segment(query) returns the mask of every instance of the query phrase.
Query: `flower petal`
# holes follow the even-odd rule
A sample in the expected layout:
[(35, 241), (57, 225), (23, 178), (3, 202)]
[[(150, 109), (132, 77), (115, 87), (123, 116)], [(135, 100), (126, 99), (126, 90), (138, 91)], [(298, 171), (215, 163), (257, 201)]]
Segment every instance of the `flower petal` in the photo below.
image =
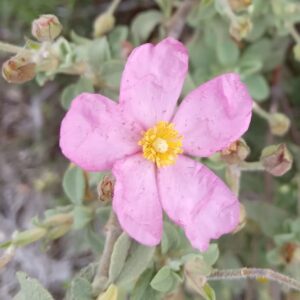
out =
[(151, 127), (158, 121), (169, 121), (173, 114), (178, 99), (180, 94), (188, 67), (188, 57), (187, 50), (183, 44), (176, 40), (171, 38), (166, 38), (155, 46), (151, 44), (145, 44), (135, 49), (129, 57), (123, 73), (120, 92), (120, 103), (124, 104), (133, 117), (137, 120), (147, 129)]
[(73, 100), (71, 107), (62, 121), (60, 133), (60, 146), (64, 155), (73, 162), (88, 171), (99, 171), (111, 169), (113, 162), (123, 157), (138, 152), (140, 148), (137, 143), (141, 135), (141, 128), (137, 123), (128, 120), (122, 111), (121, 107), (108, 98), (98, 94), (83, 93)]
[(162, 210), (158, 194), (155, 172), (155, 167), (153, 163), (143, 158), (141, 154), (138, 154), (118, 161), (114, 164), (112, 172), (116, 178), (116, 183), (114, 189), (113, 208), (117, 215), (122, 228), (126, 232), (133, 238), (144, 245), (153, 246), (160, 242), (162, 233)]
[(208, 156), (215, 152), (223, 149), (227, 147), (233, 142), (239, 139), (248, 128), (251, 119), (252, 111), (252, 100), (245, 85), (241, 82), (238, 74), (233, 73), (229, 73), (217, 77), (205, 83), (193, 91), (184, 99), (175, 116), (173, 122), (180, 133), (184, 136), (183, 143), (184, 151), (190, 155), (201, 156)]
[(203, 251), (207, 249), (210, 239), (217, 239), (223, 234), (228, 233), (234, 230), (238, 224), (239, 220), (239, 204), (237, 199), (225, 184), (211, 171), (203, 165), (187, 157), (180, 155), (175, 164), (158, 170), (158, 184), (160, 196), (163, 208), (174, 222), (183, 227), (188, 238), (193, 246)]

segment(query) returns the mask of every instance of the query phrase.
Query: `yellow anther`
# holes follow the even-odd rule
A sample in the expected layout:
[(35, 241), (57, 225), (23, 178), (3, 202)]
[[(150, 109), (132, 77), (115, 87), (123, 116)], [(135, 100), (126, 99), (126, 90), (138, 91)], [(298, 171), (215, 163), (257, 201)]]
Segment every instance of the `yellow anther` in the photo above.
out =
[(155, 163), (159, 167), (174, 164), (176, 160), (178, 154), (182, 153), (182, 137), (174, 128), (174, 124), (162, 121), (159, 122), (153, 127), (149, 129), (144, 133), (142, 138), (138, 144), (142, 146), (143, 152), (144, 157), (149, 160)]

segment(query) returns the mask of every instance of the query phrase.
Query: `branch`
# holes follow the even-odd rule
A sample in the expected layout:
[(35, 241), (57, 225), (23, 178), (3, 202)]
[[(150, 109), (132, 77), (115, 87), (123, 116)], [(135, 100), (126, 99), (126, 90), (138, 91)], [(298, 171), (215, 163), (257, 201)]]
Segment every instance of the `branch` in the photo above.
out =
[(108, 275), (111, 257), (114, 245), (118, 238), (122, 232), (115, 213), (112, 210), (109, 219), (107, 223), (107, 233), (106, 240), (102, 256), (101, 257), (98, 270), (93, 282), (92, 287), (93, 285), (93, 292), (97, 295), (105, 288), (108, 280)]
[(23, 48), (12, 44), (7, 43), (0, 41), (0, 51), (16, 54), (21, 52), (22, 50), (22, 52), (26, 51), (30, 51), (28, 50)]
[(211, 273), (207, 278), (208, 281), (225, 280), (229, 280), (252, 279), (258, 279), (265, 278), (277, 283), (290, 289), (300, 291), (300, 282), (292, 278), (274, 271), (270, 269), (248, 268), (243, 268), (239, 269), (216, 270)]
[(185, 0), (185, 1), (181, 3), (181, 4), (175, 13), (170, 20), (166, 25), (167, 31), (167, 35), (176, 39), (179, 39), (181, 35), (188, 16), (193, 7), (197, 1), (195, 0)]

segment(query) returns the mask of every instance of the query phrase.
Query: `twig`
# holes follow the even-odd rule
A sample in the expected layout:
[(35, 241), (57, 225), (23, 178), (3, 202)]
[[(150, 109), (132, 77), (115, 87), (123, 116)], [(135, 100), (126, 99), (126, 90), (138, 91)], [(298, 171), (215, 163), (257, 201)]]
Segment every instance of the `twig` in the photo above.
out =
[(181, 35), (188, 16), (193, 7), (196, 2), (196, 0), (185, 0), (185, 1), (181, 3), (181, 4), (173, 16), (170, 20), (166, 25), (167, 31), (167, 35), (176, 39), (179, 39)]
[(92, 287), (93, 285), (93, 294), (97, 295), (105, 288), (108, 280), (108, 275), (110, 263), (111, 256), (113, 249), (115, 243), (118, 238), (122, 232), (115, 213), (111, 210), (111, 214), (107, 223), (107, 233), (106, 240), (102, 256), (101, 257), (98, 270), (93, 282)]
[(30, 51), (26, 49), (12, 44), (11, 44), (0, 41), (0, 51), (16, 54), (21, 52), (28, 51)]
[(300, 291), (300, 282), (292, 278), (274, 271), (270, 269), (250, 268), (243, 268), (239, 269), (216, 270), (211, 273), (207, 278), (208, 281), (225, 280), (229, 280), (252, 279), (256, 279), (265, 278), (275, 282), (290, 289)]

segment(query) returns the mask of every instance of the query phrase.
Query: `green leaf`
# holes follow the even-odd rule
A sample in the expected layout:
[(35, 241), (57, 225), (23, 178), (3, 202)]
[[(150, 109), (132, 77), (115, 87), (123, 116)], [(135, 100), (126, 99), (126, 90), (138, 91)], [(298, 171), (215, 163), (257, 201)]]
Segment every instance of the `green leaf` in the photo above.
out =
[(246, 84), (249, 90), (250, 94), (254, 99), (254, 100), (261, 101), (265, 100), (269, 97), (270, 91), (270, 90), (269, 86), (266, 80), (266, 78), (259, 74), (255, 74), (245, 78), (244, 81)]
[(88, 51), (88, 59), (91, 67), (93, 68), (95, 72), (99, 72), (99, 70), (104, 62), (105, 62), (111, 59), (111, 54), (109, 44), (106, 37), (105, 36), (94, 40), (90, 43)]
[(131, 294), (131, 296), (132, 300), (147, 300), (151, 299), (152, 300), (156, 300), (158, 295), (156, 291), (151, 288), (150, 283), (154, 273), (154, 269), (147, 269), (139, 278)]
[(127, 284), (138, 278), (148, 266), (154, 254), (155, 248), (156, 247), (149, 247), (136, 243), (132, 245), (129, 257), (128, 258), (125, 263), (124, 267), (117, 280), (116, 283), (125, 284)]
[(93, 212), (91, 208), (86, 206), (80, 205), (78, 205), (74, 207), (74, 211), (73, 212), (74, 218), (73, 229), (75, 229), (76, 230), (81, 229), (91, 222), (90, 221), (93, 219)]
[(230, 37), (223, 34), (217, 39), (217, 55), (220, 62), (223, 66), (233, 65), (238, 61), (239, 55), (239, 49), (235, 42), (234, 41), (230, 39)]
[(211, 266), (213, 266), (215, 264), (219, 257), (219, 249), (217, 244), (210, 244), (210, 245), (207, 251), (203, 253), (202, 254), (204, 261)]
[(17, 272), (17, 277), (21, 287), (21, 289), (18, 295), (19, 299), (28, 300), (54, 300), (53, 298), (47, 290), (35, 279), (28, 277), (28, 275), (22, 272)]
[(203, 288), (203, 292), (204, 292), (202, 296), (203, 296), (205, 300), (216, 300), (216, 296), (214, 291), (208, 283), (206, 283)]
[(82, 204), (83, 199), (85, 191), (85, 181), (83, 171), (79, 168), (75, 166), (71, 165), (66, 171), (63, 178), (63, 187), (64, 191), (69, 198), (73, 203), (78, 205)]
[(122, 234), (117, 240), (114, 246), (113, 251), (111, 257), (109, 271), (109, 282), (114, 282), (120, 274), (124, 266), (128, 253), (129, 249), (131, 245), (131, 240), (129, 236), (124, 232)]
[(101, 71), (101, 79), (103, 79), (108, 86), (109, 88), (119, 90), (121, 75), (123, 71), (124, 67), (124, 63), (122, 61), (116, 60), (110, 60), (102, 64), (100, 69)]
[(71, 300), (90, 300), (94, 299), (92, 295), (92, 288), (90, 282), (84, 278), (80, 277), (78, 277), (74, 279), (71, 284), (69, 298)]
[(104, 237), (98, 233), (95, 232), (91, 226), (88, 226), (86, 229), (86, 234), (84, 235), (86, 239), (87, 242), (91, 248), (91, 250), (97, 254), (102, 252), (104, 247)]
[(162, 20), (162, 13), (156, 10), (148, 10), (145, 12), (139, 13), (134, 19), (131, 26), (131, 30), (135, 44), (137, 45), (147, 40), (154, 29)]
[(64, 109), (68, 110), (73, 99), (83, 92), (94, 92), (94, 89), (92, 81), (86, 78), (82, 77), (76, 82), (76, 83), (68, 85), (63, 91), (61, 97), (61, 104)]
[(178, 275), (174, 272), (173, 272), (169, 266), (164, 266), (158, 271), (152, 280), (150, 284), (152, 288), (158, 291), (163, 293), (167, 293), (175, 289), (179, 280)]
[(176, 250), (176, 249), (180, 243), (180, 237), (176, 229), (173, 225), (168, 222), (164, 222), (164, 228), (162, 240), (161, 244), (161, 248), (162, 254), (166, 254), (169, 250)]
[(125, 26), (116, 26), (108, 35), (108, 41), (111, 49), (112, 55), (112, 57), (117, 58), (122, 58), (122, 43), (128, 39), (128, 28)]

